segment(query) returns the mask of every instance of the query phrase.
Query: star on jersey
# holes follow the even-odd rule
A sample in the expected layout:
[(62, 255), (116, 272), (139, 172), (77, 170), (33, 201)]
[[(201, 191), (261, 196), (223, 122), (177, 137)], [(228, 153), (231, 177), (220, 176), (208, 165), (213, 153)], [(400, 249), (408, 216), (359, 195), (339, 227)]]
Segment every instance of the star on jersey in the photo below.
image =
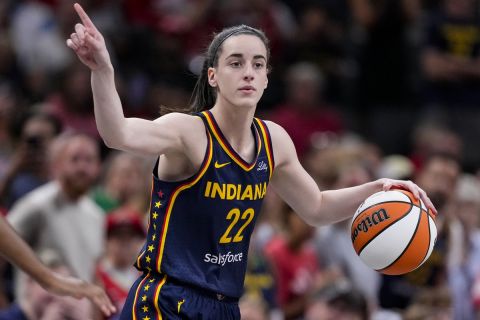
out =
[(157, 193), (157, 195), (160, 197), (158, 198), (163, 198), (164, 194), (162, 191), (163, 190), (159, 190)]
[(153, 252), (154, 248), (155, 249), (154, 245), (149, 245), (148, 247), (148, 251), (151, 252)]
[(152, 237), (152, 241), (155, 241), (156, 237), (155, 233)]
[(150, 287), (150, 285), (146, 285), (144, 288), (144, 291), (148, 291)]
[(146, 316), (141, 320), (150, 320), (151, 318), (147, 316)]
[(149, 311), (149, 310), (148, 306), (143, 306), (142, 310), (143, 308), (143, 312), (145, 312), (145, 313)]
[(147, 300), (147, 296), (145, 295), (143, 295), (142, 298), (142, 302), (145, 302)]
[(152, 214), (153, 218), (153, 219), (157, 219), (158, 215), (158, 214), (159, 213), (155, 212)]
[(159, 207), (163, 204), (159, 201), (158, 200), (155, 204), (156, 209), (157, 208), (161, 208)]
[(146, 256), (146, 262), (149, 263), (151, 262), (151, 257), (150, 256)]

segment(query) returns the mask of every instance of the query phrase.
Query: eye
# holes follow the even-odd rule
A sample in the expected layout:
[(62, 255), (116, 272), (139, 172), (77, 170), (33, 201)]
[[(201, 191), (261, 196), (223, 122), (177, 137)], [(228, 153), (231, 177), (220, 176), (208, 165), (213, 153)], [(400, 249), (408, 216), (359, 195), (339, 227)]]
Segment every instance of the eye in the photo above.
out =
[(238, 61), (234, 61), (230, 63), (230, 66), (234, 67), (237, 68), (235, 67), (240, 67), (241, 65), (242, 64)]
[(254, 67), (257, 69), (262, 69), (264, 67), (264, 63), (260, 62), (256, 62), (255, 64), (254, 62)]

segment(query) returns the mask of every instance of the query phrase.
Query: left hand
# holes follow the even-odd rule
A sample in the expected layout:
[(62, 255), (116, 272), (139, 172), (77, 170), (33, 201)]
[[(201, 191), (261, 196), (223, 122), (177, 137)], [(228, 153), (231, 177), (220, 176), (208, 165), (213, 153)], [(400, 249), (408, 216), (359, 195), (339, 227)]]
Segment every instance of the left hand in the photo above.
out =
[(416, 199), (421, 199), (430, 211), (436, 216), (438, 212), (437, 211), (433, 204), (424, 190), (410, 180), (396, 180), (384, 178), (381, 179), (382, 185), (382, 191), (386, 191), (394, 189), (402, 189), (410, 191)]
[(66, 296), (70, 296), (78, 299), (87, 298), (95, 304), (106, 316), (110, 316), (117, 311), (116, 309), (102, 288), (73, 277), (60, 275), (61, 274), (55, 274), (53, 284), (45, 287), (45, 289), (50, 292), (59, 295)]

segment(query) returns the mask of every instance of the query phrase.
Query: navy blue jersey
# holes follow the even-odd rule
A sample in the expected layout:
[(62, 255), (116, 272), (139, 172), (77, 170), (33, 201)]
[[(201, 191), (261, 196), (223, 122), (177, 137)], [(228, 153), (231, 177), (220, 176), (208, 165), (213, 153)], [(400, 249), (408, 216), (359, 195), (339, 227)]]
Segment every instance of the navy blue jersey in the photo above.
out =
[(240, 297), (242, 293), (250, 238), (274, 167), (274, 162), (270, 136), (267, 127), (263, 121), (255, 118), (251, 126), (252, 134), (255, 138), (256, 156), (250, 164), (244, 161), (232, 148), (221, 132), (213, 116), (208, 110), (199, 115), (205, 123), (208, 143), (206, 153), (200, 169), (194, 176), (180, 182), (168, 182), (159, 180), (154, 172), (149, 225), (146, 243), (136, 262), (136, 267), (142, 271), (159, 273), (192, 285), (231, 297)]

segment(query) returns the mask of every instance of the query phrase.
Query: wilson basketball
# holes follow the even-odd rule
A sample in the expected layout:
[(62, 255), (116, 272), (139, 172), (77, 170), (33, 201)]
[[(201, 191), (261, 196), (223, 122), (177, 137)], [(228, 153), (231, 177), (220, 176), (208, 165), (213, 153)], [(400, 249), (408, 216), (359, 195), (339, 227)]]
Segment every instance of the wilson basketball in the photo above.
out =
[(388, 275), (398, 275), (407, 273), (421, 266), (429, 257), (433, 249), (437, 235), (437, 231), (434, 221), (434, 217), (428, 210), (423, 201), (415, 199), (411, 192), (403, 190), (391, 190), (376, 193), (367, 198), (358, 208), (352, 220), (351, 229), (351, 237), (354, 249), (364, 263), (375, 270)]

